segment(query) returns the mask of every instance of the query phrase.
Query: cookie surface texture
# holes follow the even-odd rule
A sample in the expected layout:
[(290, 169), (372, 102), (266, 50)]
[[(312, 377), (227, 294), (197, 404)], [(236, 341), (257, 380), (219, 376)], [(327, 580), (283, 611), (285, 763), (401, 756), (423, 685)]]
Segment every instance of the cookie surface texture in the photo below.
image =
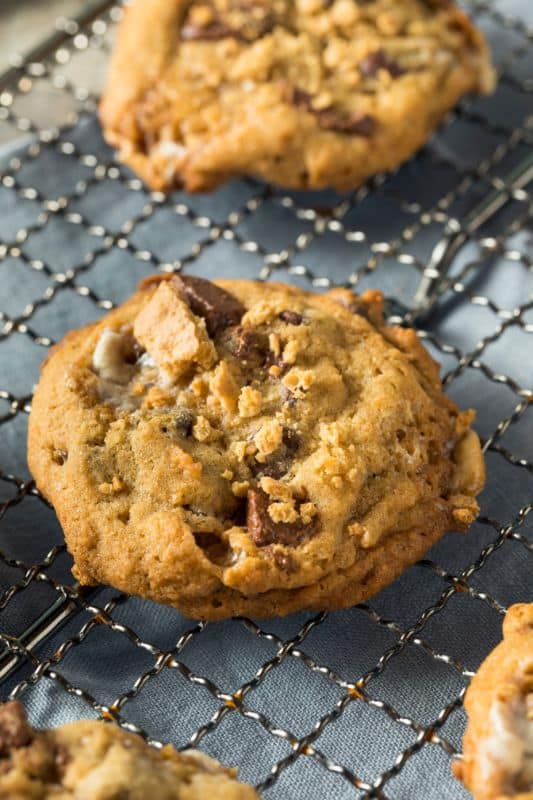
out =
[(490, 92), (495, 81), (485, 40), (467, 16), (447, 0), (233, 0), (135, 0), (121, 23), (100, 110), (104, 136), (152, 189), (165, 190), (183, 186), (190, 191), (207, 191), (238, 175), (252, 175), (291, 189), (354, 188), (375, 173), (397, 167), (425, 142), (443, 117), (465, 92)]
[(240, 614), (270, 616), (307, 608), (320, 609), (345, 607), (371, 596), (416, 560), (447, 530), (466, 530), (479, 511), (475, 498), (484, 483), (484, 467), (478, 439), (470, 427), (474, 412), (462, 412), (443, 394), (437, 367), (412, 330), (384, 325), (381, 293), (372, 290), (359, 297), (341, 288), (319, 295), (281, 284), (237, 280), (212, 283), (192, 276), (147, 279), (136, 294), (97, 323), (71, 333), (52, 351), (43, 367), (30, 418), (29, 463), (39, 488), (56, 508), (81, 583), (107, 583), (133, 594), (174, 605), (190, 616), (214, 618)]
[(218, 762), (198, 751), (188, 750), (178, 753), (170, 744), (158, 750), (149, 746), (137, 735), (125, 732), (115, 725), (93, 720), (73, 722), (51, 730), (35, 730), (28, 724), (23, 706), (16, 700), (0, 706), (0, 797), (4, 800), (117, 800), (122, 797), (131, 800), (146, 800), (151, 797), (163, 800), (256, 800), (258, 796), (252, 787), (237, 782), (234, 770), (223, 767)]
[(469, 687), (465, 699), (468, 722), (463, 744), (463, 760), (454, 764), (454, 771), (472, 793), (475, 800), (533, 800), (533, 603), (513, 605), (507, 612), (503, 626), (503, 640), (484, 661)]

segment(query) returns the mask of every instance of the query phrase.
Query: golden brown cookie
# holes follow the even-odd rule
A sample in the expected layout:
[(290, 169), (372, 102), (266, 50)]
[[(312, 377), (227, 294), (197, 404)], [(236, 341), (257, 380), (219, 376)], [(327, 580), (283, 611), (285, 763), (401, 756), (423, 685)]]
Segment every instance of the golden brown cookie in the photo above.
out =
[(35, 730), (27, 722), (23, 706), (16, 700), (0, 706), (0, 799), (8, 800), (148, 800), (257, 800), (258, 796), (253, 787), (236, 782), (235, 770), (223, 767), (215, 760), (198, 751), (189, 750), (178, 753), (170, 744), (158, 750), (148, 746), (139, 736), (127, 733), (114, 725), (94, 720), (77, 721), (52, 730)]
[(29, 463), (39, 488), (56, 509), (75, 563), (75, 575), (84, 584), (106, 582), (130, 593), (173, 605), (194, 617), (219, 618), (237, 614), (270, 616), (307, 608), (342, 608), (371, 596), (416, 560), (448, 529), (466, 530), (479, 511), (475, 498), (484, 483), (484, 466), (477, 435), (470, 428), (473, 412), (461, 412), (443, 393), (437, 367), (411, 329), (384, 326), (381, 294), (371, 290), (358, 298), (343, 288), (317, 295), (287, 285), (240, 280), (210, 282), (190, 276), (148, 278), (132, 298), (97, 323), (72, 332), (49, 355), (34, 397), (29, 428)]
[(493, 88), (494, 77), (485, 40), (464, 13), (446, 0), (195, 0), (136, 0), (124, 13), (100, 111), (105, 137), (153, 189), (167, 190), (184, 185), (189, 191), (206, 191), (237, 175), (254, 175), (292, 189), (334, 187), (341, 190), (353, 188), (377, 172), (397, 167), (423, 144), (444, 116), (466, 91), (487, 92)]
[(454, 763), (454, 774), (464, 782), (477, 800), (533, 800), (533, 603), (513, 605), (507, 612), (503, 626), (503, 640), (486, 659), (473, 679), (465, 697), (465, 707), (469, 717), (463, 744), (463, 761)]

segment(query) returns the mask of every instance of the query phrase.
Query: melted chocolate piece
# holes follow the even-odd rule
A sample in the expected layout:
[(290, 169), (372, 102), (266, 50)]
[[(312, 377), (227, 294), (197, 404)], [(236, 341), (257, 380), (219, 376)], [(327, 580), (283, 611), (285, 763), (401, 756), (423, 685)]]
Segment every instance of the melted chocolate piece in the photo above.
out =
[(229, 342), (229, 346), (235, 357), (253, 367), (263, 366), (268, 352), (268, 344), (265, 336), (259, 333), (256, 328), (239, 326), (231, 334)]
[(273, 560), (279, 568), (289, 573), (294, 573), (297, 569), (297, 565), (295, 561), (291, 555), (287, 553), (284, 553), (279, 550), (275, 548), (272, 548), (272, 556)]
[(290, 453), (293, 454), (298, 450), (301, 444), (301, 437), (295, 430), (285, 427), (283, 430), (282, 441), (285, 446)]
[(289, 324), (297, 326), (301, 325), (303, 321), (303, 317), (300, 313), (289, 310), (284, 310), (279, 314), (279, 318), (283, 321)]
[(373, 77), (382, 69), (387, 71), (393, 77), (398, 77), (406, 72), (396, 60), (382, 49), (378, 49), (367, 56), (359, 63), (359, 70), (364, 77)]
[(290, 463), (284, 458), (273, 458), (262, 463), (252, 459), (248, 465), (253, 476), (256, 477), (270, 477), (277, 480), (284, 476), (288, 471), (290, 467)]
[[(190, 20), (185, 21), (181, 30), (180, 37), (183, 41), (215, 41), (230, 37), (243, 42), (252, 42), (264, 36), (272, 31), (276, 23), (275, 17), (265, 5), (253, 3), (251, 4), (241, 3), (229, 9), (227, 20), (222, 17), (211, 7), (212, 13), (212, 19), (204, 25)], [(233, 20), (232, 16), (237, 12)]]
[(8, 756), (11, 750), (26, 746), (33, 740), (33, 731), (27, 722), (24, 707), (19, 701), (11, 701), (0, 706), (0, 756)]
[(237, 325), (245, 312), (244, 306), (231, 294), (208, 280), (188, 275), (176, 275), (173, 279), (185, 297), (193, 313), (204, 318), (209, 335), (214, 337), (226, 328)]
[(292, 523), (275, 523), (271, 518), (268, 512), (268, 508), (271, 503), (269, 496), (260, 489), (249, 489), (247, 499), (247, 527), (248, 533), (258, 547), (262, 547), (273, 544), (281, 544), (289, 546), (295, 546), (316, 533), (319, 527), (317, 516), (308, 525), (300, 521)]
[(287, 93), (287, 101), (297, 107), (301, 107), (313, 113), (312, 102), (312, 95), (304, 90), (297, 87), (290, 87)]
[(350, 134), (354, 134), (369, 137), (375, 129), (375, 119), (370, 115), (358, 112), (347, 112), (336, 108), (332, 106), (319, 110), (314, 109), (312, 103), (312, 95), (305, 91), (296, 87), (291, 89), (288, 94), (288, 101), (298, 107), (304, 108), (315, 116), (320, 127), (324, 129)]
[(241, 37), (240, 32), (233, 29), (222, 21), (214, 21), (204, 26), (199, 25), (191, 22), (185, 23), (181, 30), (181, 39), (184, 41), (214, 41), (229, 37), (240, 39)]
[(372, 116), (358, 112), (347, 113), (333, 108), (328, 108), (315, 113), (321, 128), (349, 134), (354, 134), (366, 137), (370, 136), (373, 132), (375, 128), (375, 121)]

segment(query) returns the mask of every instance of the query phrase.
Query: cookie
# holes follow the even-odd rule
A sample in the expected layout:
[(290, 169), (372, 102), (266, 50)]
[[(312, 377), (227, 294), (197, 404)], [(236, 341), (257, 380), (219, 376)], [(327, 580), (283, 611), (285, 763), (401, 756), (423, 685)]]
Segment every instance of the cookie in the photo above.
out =
[(198, 751), (188, 750), (178, 753), (170, 744), (158, 750), (149, 746), (137, 735), (125, 732), (115, 725), (93, 720), (73, 722), (51, 730), (35, 730), (28, 724), (22, 704), (16, 700), (0, 706), (0, 797), (9, 800), (127, 800), (206, 800), (257, 800), (258, 796), (253, 787), (236, 782), (235, 770), (223, 767), (215, 760)]
[(192, 192), (210, 190), (235, 176), (252, 175), (291, 189), (352, 189), (377, 172), (396, 168), (419, 148), (464, 92), (490, 92), (495, 81), (485, 40), (465, 14), (447, 0), (175, 0), (138, 0), (125, 10), (100, 109), (104, 135), (119, 150), (120, 158), (137, 172), (151, 188), (164, 191), (181, 186)]
[(468, 722), (463, 744), (463, 760), (454, 764), (454, 772), (472, 793), (475, 800), (533, 800), (533, 603), (513, 605), (507, 612), (503, 626), (503, 640), (484, 661), (468, 689), (465, 699)]
[(29, 426), (29, 463), (39, 489), (56, 508), (81, 584), (107, 583), (133, 594), (170, 604), (192, 617), (219, 618), (239, 614), (270, 616), (302, 609), (341, 608), (366, 599), (418, 559), (447, 529), (466, 530), (479, 511), (475, 498), (484, 482), (484, 466), (477, 435), (470, 428), (473, 412), (461, 412), (442, 392), (438, 368), (411, 329), (384, 325), (381, 293), (372, 290), (359, 297), (339, 288), (318, 296), (287, 285), (243, 280), (209, 282), (193, 276), (164, 276), (146, 280), (133, 297), (95, 324), (71, 333), (49, 353), (34, 397)]

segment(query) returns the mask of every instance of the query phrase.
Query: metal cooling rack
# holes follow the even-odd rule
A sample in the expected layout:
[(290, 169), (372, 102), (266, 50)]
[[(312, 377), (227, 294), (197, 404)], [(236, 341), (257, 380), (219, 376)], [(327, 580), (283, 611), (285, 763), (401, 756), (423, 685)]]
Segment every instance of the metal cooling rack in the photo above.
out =
[[(465, 100), (417, 157), (394, 175), (380, 175), (353, 194), (290, 194), (251, 180), (236, 182), (206, 197), (148, 193), (102, 143), (94, 113), (120, 7), (110, 2), (93, 3), (79, 20), (58, 19), (54, 35), (0, 78), (0, 300), (0, 592), (0, 697), (22, 697), (35, 724), (50, 725), (85, 716), (102, 716), (144, 736), (156, 746), (170, 740), (180, 747), (198, 745), (227, 763), (239, 763), (242, 777), (258, 785), (266, 798), (459, 798), (467, 795), (449, 773), (450, 760), (458, 755), (464, 724), (461, 702), (468, 680), (500, 635), (501, 616), (512, 601), (533, 601), (533, 447), (531, 335), (533, 331), (531, 145), (533, 138), (533, 12), (526, 1), (472, 0), (467, 7), (491, 40), (501, 81), (493, 98)], [(216, 624), (190, 622), (174, 611), (103, 588), (82, 591), (73, 583), (57, 520), (31, 481), (25, 462), (25, 429), (40, 360), (67, 329), (98, 317), (129, 294), (140, 277), (154, 270), (183, 270), (207, 276), (230, 275), (282, 279), (321, 289), (336, 284), (385, 289), (393, 322), (416, 324), (426, 345), (443, 364), (446, 388), (462, 406), (475, 405), (490, 472), (480, 518), (466, 538), (450, 534), (420, 563), (369, 603), (337, 614), (305, 614), (259, 623), (244, 618)]]

